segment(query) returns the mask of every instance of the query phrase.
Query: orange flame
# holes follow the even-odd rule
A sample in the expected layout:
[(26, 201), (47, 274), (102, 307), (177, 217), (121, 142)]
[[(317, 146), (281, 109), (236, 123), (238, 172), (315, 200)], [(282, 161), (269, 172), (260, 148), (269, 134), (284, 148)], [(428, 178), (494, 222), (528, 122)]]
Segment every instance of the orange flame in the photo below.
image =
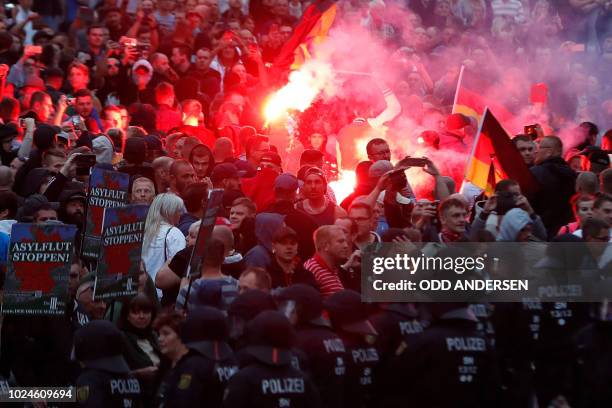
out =
[(309, 107), (317, 96), (327, 87), (331, 84), (332, 74), (331, 67), (326, 64), (314, 62), (303, 65), (299, 70), (291, 72), (288, 83), (269, 97), (264, 107), (264, 116), (267, 123), (275, 122), (286, 118), (286, 114), (291, 110), (304, 111)]
[(340, 172), (340, 176), (338, 180), (328, 183), (334, 192), (338, 205), (345, 198), (353, 192), (356, 184), (356, 175), (354, 171), (343, 170)]

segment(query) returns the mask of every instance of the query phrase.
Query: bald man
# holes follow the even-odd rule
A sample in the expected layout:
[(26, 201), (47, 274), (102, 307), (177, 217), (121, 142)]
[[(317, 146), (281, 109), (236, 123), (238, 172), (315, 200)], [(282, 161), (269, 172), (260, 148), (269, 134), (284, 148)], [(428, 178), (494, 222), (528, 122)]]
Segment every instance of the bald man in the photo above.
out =
[(234, 159), (234, 147), (232, 142), (230, 138), (224, 137), (219, 137), (215, 142), (212, 150), (216, 163), (220, 163), (225, 161), (228, 159)]

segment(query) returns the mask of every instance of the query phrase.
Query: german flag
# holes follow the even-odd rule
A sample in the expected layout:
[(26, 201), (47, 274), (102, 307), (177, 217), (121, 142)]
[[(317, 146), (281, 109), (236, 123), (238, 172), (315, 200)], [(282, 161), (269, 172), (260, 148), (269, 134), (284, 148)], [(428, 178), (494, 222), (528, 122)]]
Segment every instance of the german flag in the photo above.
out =
[(464, 66), (461, 67), (461, 68), (453, 105), (452, 113), (460, 113), (473, 118), (479, 123), (484, 113), (486, 107), (488, 107), (495, 112), (501, 123), (507, 123), (513, 121), (515, 117), (508, 109), (501, 104), (491, 100), (480, 94), (464, 86), (463, 82)]
[(508, 135), (488, 107), (485, 107), (482, 120), (466, 170), (465, 179), (488, 193), (492, 193), (497, 182), (503, 179), (513, 179), (519, 183), (523, 194), (532, 195), (538, 188), (537, 182), (531, 173)]
[(317, 0), (306, 9), (299, 24), (295, 28), (293, 34), (290, 38), (283, 46), (273, 64), (275, 68), (281, 71), (292, 70), (298, 69), (310, 56), (314, 45), (323, 41), (326, 37), (335, 19), (337, 8), (334, 0)]

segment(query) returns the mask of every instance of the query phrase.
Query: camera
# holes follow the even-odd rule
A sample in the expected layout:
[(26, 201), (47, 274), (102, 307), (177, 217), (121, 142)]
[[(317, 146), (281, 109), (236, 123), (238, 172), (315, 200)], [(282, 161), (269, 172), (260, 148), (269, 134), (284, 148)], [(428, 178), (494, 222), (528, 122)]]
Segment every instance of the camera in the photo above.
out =
[(503, 191), (496, 194), (497, 200), (496, 213), (499, 215), (503, 215), (512, 209), (516, 207), (516, 201), (518, 197), (518, 194), (511, 192), (507, 191)]
[(91, 167), (93, 167), (96, 163), (96, 154), (80, 154), (75, 157), (76, 175), (89, 175), (89, 171)]

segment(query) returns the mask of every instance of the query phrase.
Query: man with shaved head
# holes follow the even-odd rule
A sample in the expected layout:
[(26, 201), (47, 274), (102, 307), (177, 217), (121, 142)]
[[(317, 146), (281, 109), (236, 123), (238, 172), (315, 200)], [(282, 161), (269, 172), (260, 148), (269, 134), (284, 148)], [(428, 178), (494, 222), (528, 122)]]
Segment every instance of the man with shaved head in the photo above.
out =
[(196, 182), (195, 171), (192, 165), (188, 161), (181, 159), (174, 161), (170, 167), (169, 178), (170, 190), (176, 194), (182, 197), (187, 187), (188, 186)]

